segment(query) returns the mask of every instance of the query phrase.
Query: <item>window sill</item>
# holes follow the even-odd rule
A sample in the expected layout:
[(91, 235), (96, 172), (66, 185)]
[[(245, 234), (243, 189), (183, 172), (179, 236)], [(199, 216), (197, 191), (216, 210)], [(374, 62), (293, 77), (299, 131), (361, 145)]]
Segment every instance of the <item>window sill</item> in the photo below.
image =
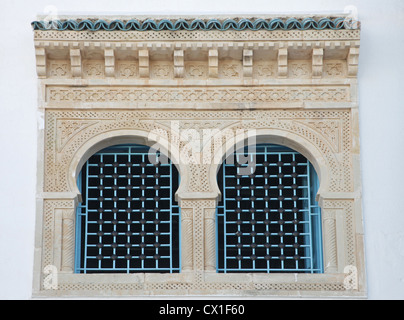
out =
[(184, 272), (177, 274), (147, 273), (125, 274), (83, 274), (61, 273), (57, 274), (56, 286), (47, 290), (42, 290), (34, 293), (34, 297), (84, 297), (88, 296), (109, 297), (174, 296), (237, 296), (305, 298), (325, 298), (330, 297), (353, 298), (366, 298), (366, 293), (357, 289), (357, 282), (351, 283), (347, 282), (349, 275), (343, 273), (333, 274), (281, 274), (277, 273), (271, 274), (254, 273), (236, 274), (220, 274), (213, 272)]

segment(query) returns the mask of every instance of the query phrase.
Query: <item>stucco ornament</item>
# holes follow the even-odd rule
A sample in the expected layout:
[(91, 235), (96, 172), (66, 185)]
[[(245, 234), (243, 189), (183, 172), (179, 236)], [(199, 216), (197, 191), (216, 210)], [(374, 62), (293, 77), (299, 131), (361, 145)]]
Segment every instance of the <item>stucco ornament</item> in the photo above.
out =
[[(60, 17), (52, 23), (41, 21), (41, 17), (33, 23), (39, 94), (38, 108), (44, 119), (39, 129), (38, 188), (34, 296), (171, 295), (254, 295), (300, 297), (366, 297), (363, 242), (357, 80), (360, 39), (359, 23), (342, 16), (286, 17), (119, 17)], [(312, 163), (320, 178), (320, 187), (317, 197), (321, 207), (325, 274), (263, 274), (259, 273), (227, 274), (216, 273), (215, 240), (215, 212), (220, 195), (216, 175), (230, 145), (244, 142), (253, 137), (258, 142), (281, 144), (300, 152)], [(82, 166), (92, 154), (108, 146), (132, 142), (156, 147), (166, 152), (179, 169), (181, 183), (176, 195), (181, 211), (181, 272), (177, 274), (142, 273), (126, 274), (74, 274), (76, 210), (81, 200), (77, 178)]]

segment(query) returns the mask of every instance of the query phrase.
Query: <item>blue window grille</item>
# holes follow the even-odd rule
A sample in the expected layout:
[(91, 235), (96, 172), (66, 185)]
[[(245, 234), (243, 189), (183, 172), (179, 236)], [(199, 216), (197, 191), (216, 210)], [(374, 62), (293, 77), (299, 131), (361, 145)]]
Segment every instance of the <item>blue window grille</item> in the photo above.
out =
[(83, 167), (78, 180), (78, 184), (83, 200), (77, 209), (75, 273), (126, 273), (145, 272), (174, 273), (180, 271), (180, 210), (177, 203), (173, 199), (179, 184), (179, 175), (175, 166), (169, 161), (157, 161), (164, 156), (157, 151), (141, 145), (121, 145), (107, 148), (93, 155)]
[[(318, 177), (310, 162), (301, 154), (283, 146), (265, 144), (239, 150), (225, 160), (218, 173), (218, 181), (222, 194), (222, 199), (217, 208), (216, 222), (217, 256), (217, 273), (237, 272), (290, 273), (323, 273), (321, 223), (321, 212), (315, 197), (319, 187)], [(254, 167), (241, 163), (240, 157), (256, 163)]]

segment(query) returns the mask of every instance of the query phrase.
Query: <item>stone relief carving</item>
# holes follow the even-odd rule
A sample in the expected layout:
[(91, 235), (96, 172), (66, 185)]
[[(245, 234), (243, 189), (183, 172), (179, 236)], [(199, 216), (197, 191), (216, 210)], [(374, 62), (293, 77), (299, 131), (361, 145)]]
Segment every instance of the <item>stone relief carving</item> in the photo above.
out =
[[(36, 30), (34, 35), (36, 48), (37, 68), (41, 88), (44, 93), (41, 104), (45, 109), (43, 156), (43, 206), (38, 209), (43, 221), (38, 261), (43, 271), (54, 264), (60, 273), (57, 291), (39, 287), (38, 292), (44, 289), (45, 295), (106, 292), (124, 294), (235, 294), (277, 294), (284, 292), (320, 296), (326, 292), (332, 295), (364, 295), (361, 274), (360, 228), (356, 225), (362, 212), (358, 209), (356, 159), (357, 120), (355, 116), (357, 100), (355, 89), (359, 50), (359, 30), (310, 30), (205, 31), (131, 31), (63, 32)], [(72, 188), (70, 167), (78, 152), (91, 140), (103, 135), (111, 137), (124, 130), (157, 134), (176, 146), (183, 159), (190, 161), (184, 168), (184, 182), (180, 194), (182, 234), (182, 273), (164, 278), (151, 274), (118, 275), (112, 280), (92, 280), (83, 275), (83, 282), (73, 274), (74, 260), (75, 200), (71, 199)], [(215, 219), (216, 201), (209, 176), (216, 145), (223, 146), (240, 130), (259, 130), (275, 133), (281, 138), (297, 137), (321, 156), (317, 160), (328, 169), (320, 199), (322, 205), (326, 271), (325, 275), (271, 275), (247, 274), (234, 276), (215, 274)], [(187, 131), (197, 136), (197, 142), (191, 145), (172, 128), (173, 121), (178, 123), (178, 132)], [(216, 140), (204, 139), (204, 131), (215, 130), (226, 132)], [(301, 49), (306, 50), (304, 55), (289, 56)], [(344, 269), (348, 264), (354, 271), (346, 275)], [(61, 55), (46, 55), (49, 48)], [(96, 54), (90, 54), (94, 48), (98, 50)], [(312, 60), (306, 56), (312, 51)]]
[(254, 77), (260, 79), (270, 78), (274, 78), (276, 77), (276, 73), (275, 71), (277, 67), (276, 62), (257, 62), (254, 66)]
[[(159, 128), (165, 130), (169, 139), (171, 134), (167, 129), (170, 121), (176, 121), (181, 117), (210, 120), (194, 120), (182, 121), (182, 128), (194, 128), (200, 135), (201, 129), (213, 129), (218, 122), (216, 117), (222, 117), (229, 124), (231, 118), (235, 126), (232, 130), (243, 129), (274, 128), (296, 133), (307, 138), (321, 150), (329, 163), (332, 174), (330, 182), (330, 191), (351, 190), (352, 178), (350, 160), (347, 155), (342, 163), (333, 155), (335, 151), (327, 146), (331, 145), (334, 149), (341, 138), (341, 132), (338, 119), (343, 119), (343, 128), (349, 132), (351, 125), (349, 112), (343, 111), (322, 112), (310, 111), (289, 111), (280, 112), (263, 111), (251, 112), (242, 124), (238, 124), (242, 113), (236, 112), (186, 112), (180, 113), (171, 111), (157, 114), (153, 112), (120, 112), (116, 111), (104, 112), (91, 111), (73, 112), (54, 111), (48, 113), (48, 129), (46, 137), (48, 141), (54, 141), (53, 135), (55, 134), (59, 137), (57, 146), (53, 147), (48, 143), (47, 153), (53, 160), (46, 163), (47, 177), (46, 189), (50, 191), (56, 188), (61, 191), (68, 191), (66, 181), (64, 185), (64, 189), (60, 189), (63, 184), (55, 186), (52, 172), (65, 176), (70, 157), (69, 153), (74, 153), (80, 145), (80, 141), (84, 142), (92, 136), (107, 131), (128, 127), (141, 129), (150, 132)], [(201, 175), (201, 168), (195, 168), (194, 176), (196, 181), (191, 184), (190, 191), (209, 191), (209, 186), (196, 179)], [(349, 136), (344, 139), (342, 154), (350, 154), (350, 140)], [(295, 117), (308, 119), (294, 122)], [(165, 122), (164, 126), (157, 125), (159, 121)], [(140, 119), (154, 119), (154, 121), (144, 121)], [(323, 120), (327, 116), (332, 118), (329, 120)], [(276, 120), (279, 116), (283, 120)], [(63, 149), (63, 153), (56, 157)], [(258, 119), (252, 121), (251, 117)], [(117, 119), (125, 119), (118, 122)], [(217, 128), (223, 128), (222, 124)], [(73, 140), (72, 135), (76, 135)]]
[(82, 130), (87, 127), (98, 122), (93, 120), (88, 121), (78, 120), (60, 120), (62, 121), (58, 121), (57, 126), (58, 129), (57, 134), (57, 151), (61, 151), (70, 138), (71, 138), (81, 130)]
[(118, 64), (117, 70), (118, 74), (118, 78), (124, 78), (129, 79), (138, 77), (138, 63), (134, 62), (120, 61), (118, 61), (117, 66)]
[(105, 74), (104, 61), (100, 60), (99, 61), (95, 60), (95, 61), (88, 60), (83, 62), (83, 76), (89, 78), (101, 78), (105, 76)]
[(49, 67), (49, 77), (56, 78), (67, 78), (71, 77), (70, 66), (70, 62), (68, 61), (51, 61)]
[(208, 74), (208, 66), (207, 62), (200, 61), (190, 61), (185, 63), (185, 78), (196, 79), (203, 79), (207, 78)]
[(231, 60), (223, 60), (219, 65), (219, 78), (239, 78), (242, 74), (242, 66), (241, 61)]
[(328, 77), (343, 77), (344, 75), (344, 64), (341, 62), (326, 62), (325, 65), (325, 76)]
[(168, 79), (173, 78), (173, 71), (174, 67), (172, 62), (160, 61), (153, 61), (151, 64), (151, 78), (155, 78)]
[[(185, 88), (123, 88), (119, 87), (99, 88), (95, 89), (91, 88), (75, 88), (49, 87), (47, 92), (48, 102), (52, 104), (76, 102), (131, 102), (135, 103), (144, 102), (163, 102), (167, 103), (172, 102), (210, 102), (214, 103), (227, 102), (237, 103), (248, 102), (299, 102), (308, 101), (331, 102), (347, 102), (350, 100), (349, 91), (349, 86), (323, 86), (319, 88), (308, 86), (273, 86), (254, 88), (235, 87), (221, 88), (207, 88), (203, 87)], [(168, 69), (160, 69), (165, 72), (169, 73)]]
[(290, 72), (289, 76), (292, 78), (307, 78), (311, 77), (311, 63), (302, 61), (303, 62), (291, 62), (290, 65), (290, 69), (289, 67)]

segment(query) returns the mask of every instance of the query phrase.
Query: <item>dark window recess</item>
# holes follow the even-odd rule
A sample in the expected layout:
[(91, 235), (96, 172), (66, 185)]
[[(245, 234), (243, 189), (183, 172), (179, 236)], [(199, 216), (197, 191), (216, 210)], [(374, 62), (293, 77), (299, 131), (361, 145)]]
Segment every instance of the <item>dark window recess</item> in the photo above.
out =
[(175, 166), (170, 161), (155, 161), (160, 157), (160, 153), (145, 146), (137, 145), (122, 145), (107, 148), (93, 155), (83, 167), (79, 179), (79, 186), (82, 193), (83, 201), (77, 211), (76, 255), (75, 264), (76, 273), (107, 273), (166, 272), (170, 273), (179, 272), (180, 268), (179, 208), (173, 197), (179, 185), (179, 175)]
[[(320, 208), (315, 200), (315, 196), (318, 189), (318, 180), (315, 170), (306, 158), (293, 150), (278, 145), (259, 145), (251, 150), (247, 147), (236, 152), (223, 163), (218, 174), (218, 183), (222, 194), (222, 198), (217, 209), (217, 272), (265, 272), (322, 273), (321, 224)], [(252, 167), (238, 159), (247, 159), (255, 161), (256, 165)]]

